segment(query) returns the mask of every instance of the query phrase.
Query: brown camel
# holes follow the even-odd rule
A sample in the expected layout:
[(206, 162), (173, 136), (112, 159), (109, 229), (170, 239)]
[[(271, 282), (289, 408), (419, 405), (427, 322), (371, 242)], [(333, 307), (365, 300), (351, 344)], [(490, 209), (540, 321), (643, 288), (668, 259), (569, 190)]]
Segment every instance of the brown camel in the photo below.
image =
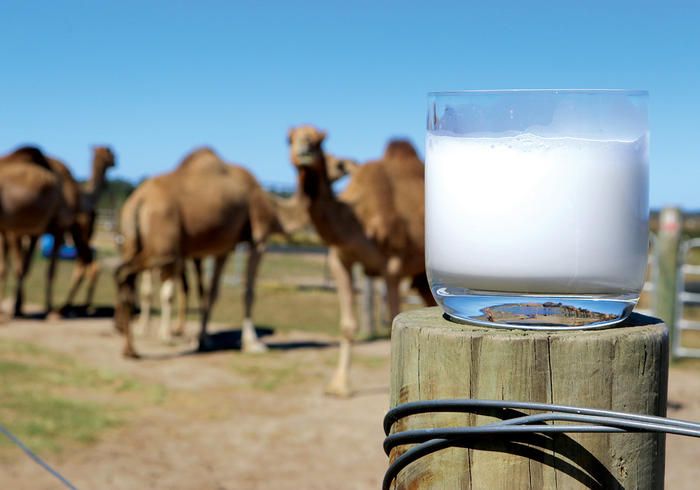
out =
[[(118, 295), (115, 313), (116, 328), (126, 334), (124, 356), (135, 357), (130, 320), (135, 300), (135, 283), (137, 274), (149, 269), (159, 269), (161, 280), (173, 282), (181, 273), (185, 258), (215, 257), (214, 269), (206, 297), (200, 306), (201, 322), (199, 341), (200, 351), (211, 348), (206, 329), (211, 310), (217, 297), (220, 279), (227, 257), (238, 243), (246, 241), (250, 243), (246, 277), (245, 299), (245, 315), (242, 332), (242, 349), (249, 351), (261, 350), (265, 347), (257, 338), (251, 317), (256, 273), (267, 237), (272, 233), (281, 231), (281, 227), (263, 189), (249, 172), (240, 166), (224, 163), (212, 149), (202, 148), (191, 153), (174, 171), (148, 180), (136, 189), (125, 203), (121, 213), (121, 231), (123, 235), (122, 261), (115, 273)], [(170, 292), (164, 303), (169, 305), (173, 300)]]
[(368, 276), (382, 276), (386, 283), (388, 308), (392, 318), (398, 314), (400, 306), (399, 284), (402, 278), (409, 277), (427, 304), (434, 305), (425, 274), (424, 255), (424, 167), (411, 144), (405, 141), (390, 141), (382, 159), (364, 164), (354, 169), (349, 185), (338, 197), (334, 194), (326, 168), (325, 156), (322, 146), (326, 134), (311, 126), (300, 126), (289, 131), (291, 160), (298, 172), (298, 188), (305, 201), (310, 217), (320, 236), (329, 246), (329, 265), (337, 286), (340, 305), (340, 326), (342, 333), (338, 368), (326, 390), (328, 394), (348, 397), (351, 393), (349, 378), (352, 341), (358, 329), (358, 323), (354, 310), (352, 266), (359, 261)]
[(23, 287), (38, 237), (51, 226), (65, 226), (70, 223), (71, 218), (69, 210), (64, 204), (62, 176), (54, 170), (48, 158), (37, 147), (22, 147), (7, 155), (0, 158), (0, 231), (3, 235), (2, 291), (5, 291), (6, 263), (8, 252), (13, 255), (16, 278), (16, 285), (14, 315), (21, 315), (23, 299)]
[[(48, 167), (60, 178), (61, 198), (57, 204), (58, 214), (47, 224), (45, 231), (53, 236), (53, 246), (50, 254), (45, 287), (45, 305), (47, 316), (57, 315), (53, 307), (53, 287), (58, 254), (66, 233), (70, 233), (77, 250), (76, 273), (70, 290), (68, 303), (70, 303), (87, 268), (95, 279), (97, 268), (89, 243), (94, 226), (95, 206), (100, 188), (103, 184), (105, 171), (115, 163), (113, 153), (107, 147), (94, 147), (93, 173), (86, 190), (83, 191), (65, 163), (55, 158), (47, 157)], [(16, 233), (8, 237), (10, 249), (21, 248), (21, 234)], [(21, 294), (16, 302), (15, 315), (21, 316), (22, 299)], [(26, 258), (31, 261), (31, 254)]]
[[(97, 212), (97, 205), (101, 194), (104, 190), (106, 185), (106, 174), (108, 170), (116, 165), (114, 152), (108, 147), (104, 146), (94, 146), (93, 151), (92, 170), (90, 179), (79, 191), (79, 209), (76, 215), (76, 220), (79, 227), (83, 242), (89, 244), (94, 234)], [(91, 252), (87, 262), (80, 255), (76, 262), (66, 302), (62, 310), (69, 311), (73, 308), (74, 299), (83, 281), (87, 277), (88, 283), (85, 307), (89, 308), (92, 304), (100, 265)]]
[[(160, 289), (161, 305), (161, 319), (159, 331), (160, 338), (165, 341), (169, 341), (173, 335), (183, 335), (186, 317), (189, 284), (183, 266), (179, 283), (179, 296), (176, 329), (171, 329), (171, 307), (168, 300), (172, 295), (174, 285), (167, 281), (163, 282)], [(284, 198), (269, 194), (275, 213), (284, 233), (288, 237), (312, 224), (303, 200), (298, 192), (288, 198)], [(149, 330), (153, 297), (153, 274), (149, 269), (141, 274), (139, 289), (140, 297), (140, 316), (137, 322), (136, 335), (143, 335)], [(358, 167), (358, 163), (352, 159), (342, 158), (332, 155), (326, 155), (327, 172), (330, 180), (334, 182), (351, 173)], [(202, 277), (201, 259), (195, 258), (193, 262), (197, 284), (197, 289), (200, 305), (203, 300), (204, 289)]]

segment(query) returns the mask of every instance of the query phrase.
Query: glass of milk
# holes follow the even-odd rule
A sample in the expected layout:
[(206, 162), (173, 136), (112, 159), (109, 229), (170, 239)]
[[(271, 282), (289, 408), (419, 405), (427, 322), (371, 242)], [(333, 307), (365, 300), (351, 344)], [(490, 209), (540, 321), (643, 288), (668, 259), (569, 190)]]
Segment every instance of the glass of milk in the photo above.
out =
[(433, 296), (450, 319), (482, 325), (534, 329), (579, 329), (609, 326), (625, 319), (635, 306), (644, 282), (648, 241), (648, 153), (647, 92), (623, 90), (508, 90), (429, 93), (426, 150), (426, 265)]

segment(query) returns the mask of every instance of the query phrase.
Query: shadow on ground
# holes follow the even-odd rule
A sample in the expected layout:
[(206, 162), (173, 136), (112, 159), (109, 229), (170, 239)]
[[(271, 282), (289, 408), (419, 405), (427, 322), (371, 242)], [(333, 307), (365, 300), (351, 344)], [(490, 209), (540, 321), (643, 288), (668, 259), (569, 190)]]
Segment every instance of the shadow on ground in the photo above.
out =
[(111, 305), (99, 305), (88, 307), (85, 305), (76, 305), (69, 307), (65, 307), (60, 310), (60, 313), (63, 318), (73, 319), (92, 318), (112, 318), (114, 315), (114, 307)]
[[(209, 344), (206, 350), (199, 350), (191, 353), (196, 354), (205, 354), (208, 352), (213, 352), (229, 350), (241, 350), (241, 329), (229, 329), (223, 330), (210, 334), (209, 339)], [(275, 341), (266, 343), (267, 347), (272, 350), (286, 351), (300, 349), (325, 348), (336, 346), (336, 344), (331, 342), (311, 341)], [(263, 339), (274, 334), (274, 329), (267, 326), (256, 327), (257, 338)]]

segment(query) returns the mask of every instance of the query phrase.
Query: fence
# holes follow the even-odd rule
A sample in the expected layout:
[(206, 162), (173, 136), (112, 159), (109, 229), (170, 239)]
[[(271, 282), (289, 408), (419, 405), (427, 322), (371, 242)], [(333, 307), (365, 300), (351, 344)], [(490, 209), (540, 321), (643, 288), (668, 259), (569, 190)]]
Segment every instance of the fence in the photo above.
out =
[(691, 331), (700, 332), (700, 321), (688, 317), (694, 313), (693, 308), (700, 307), (700, 265), (693, 263), (693, 251), (700, 248), (700, 238), (683, 237), (684, 232), (693, 232), (685, 227), (682, 214), (678, 208), (667, 208), (661, 211), (658, 221), (658, 233), (652, 235), (649, 258), (649, 269), (643, 291), (650, 299), (647, 308), (636, 310), (641, 313), (653, 315), (664, 319), (669, 329), (671, 340), (671, 353), (673, 358), (700, 358), (700, 348), (687, 346), (684, 341), (684, 333)]

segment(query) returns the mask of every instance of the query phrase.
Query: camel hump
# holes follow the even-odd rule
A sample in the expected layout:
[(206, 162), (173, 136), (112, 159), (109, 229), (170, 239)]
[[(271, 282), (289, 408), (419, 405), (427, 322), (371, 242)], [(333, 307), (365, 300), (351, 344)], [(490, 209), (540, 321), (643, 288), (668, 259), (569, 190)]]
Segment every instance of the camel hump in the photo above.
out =
[(418, 155), (416, 149), (410, 141), (405, 139), (391, 139), (385, 148), (384, 159), (403, 158), (409, 157), (418, 158)]
[(37, 146), (23, 146), (13, 151), (12, 153), (3, 158), (4, 161), (11, 162), (17, 162), (30, 163), (47, 169), (52, 170), (50, 163), (42, 151)]
[(405, 226), (401, 217), (396, 208), (396, 189), (391, 175), (382, 161), (375, 161), (359, 166), (353, 174), (350, 182), (340, 198), (352, 207), (355, 215), (361, 224), (367, 237), (375, 241), (379, 247), (388, 255), (392, 255), (404, 248), (407, 239)]
[(224, 169), (224, 165), (221, 159), (213, 149), (209, 147), (200, 147), (189, 153), (177, 167), (178, 170), (198, 170), (220, 170)]

